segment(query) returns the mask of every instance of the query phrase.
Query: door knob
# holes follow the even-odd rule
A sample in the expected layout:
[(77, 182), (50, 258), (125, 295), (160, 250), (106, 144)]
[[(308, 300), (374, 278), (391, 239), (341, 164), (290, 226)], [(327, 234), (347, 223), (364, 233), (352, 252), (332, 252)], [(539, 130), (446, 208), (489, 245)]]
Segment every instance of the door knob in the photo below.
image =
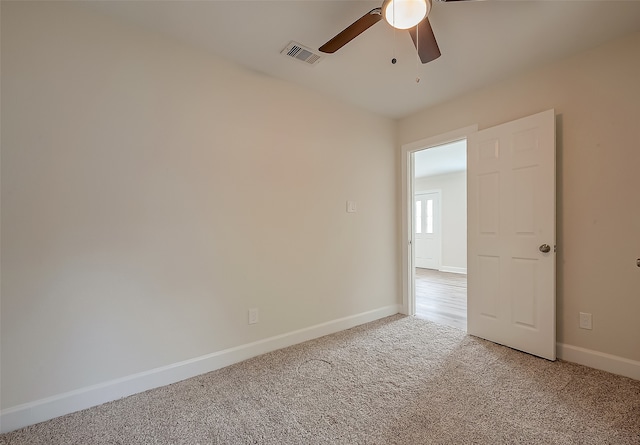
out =
[(551, 249), (549, 245), (547, 244), (543, 244), (539, 246), (539, 248), (540, 252), (545, 253), (551, 252), (550, 251)]

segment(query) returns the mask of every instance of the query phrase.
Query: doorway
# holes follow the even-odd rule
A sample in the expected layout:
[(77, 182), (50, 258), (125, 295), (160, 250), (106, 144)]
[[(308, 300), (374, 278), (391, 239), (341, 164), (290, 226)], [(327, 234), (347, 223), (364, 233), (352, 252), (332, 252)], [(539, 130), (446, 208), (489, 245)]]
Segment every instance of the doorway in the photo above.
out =
[(466, 137), (459, 140), (433, 146), (417, 151), (413, 155), (413, 200), (414, 284), (415, 316), (466, 330), (467, 287), (466, 280), (466, 146)]
[(555, 242), (555, 111), (552, 109), (478, 131), (476, 125), (404, 145), (401, 150), (402, 204), (402, 272), (403, 312), (408, 315), (416, 314), (415, 289), (414, 223), (413, 202), (415, 191), (414, 169), (416, 152), (457, 140), (468, 139), (468, 261), (468, 293), (467, 332), (481, 338), (551, 360), (556, 359)]
[(402, 295), (403, 308), (402, 312), (407, 315), (415, 315), (416, 311), (415, 290), (415, 277), (413, 239), (414, 225), (413, 208), (413, 200), (415, 187), (414, 172), (415, 153), (436, 146), (465, 139), (478, 131), (477, 124), (462, 128), (403, 145), (401, 149), (401, 180), (403, 185), (401, 189), (401, 212), (402, 216), (401, 237), (403, 241), (401, 245)]

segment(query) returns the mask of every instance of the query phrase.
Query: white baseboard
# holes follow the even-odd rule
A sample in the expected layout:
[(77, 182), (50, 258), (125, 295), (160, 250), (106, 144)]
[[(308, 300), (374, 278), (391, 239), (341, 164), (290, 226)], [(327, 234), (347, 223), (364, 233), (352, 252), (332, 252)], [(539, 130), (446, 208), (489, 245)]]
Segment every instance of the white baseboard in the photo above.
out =
[(402, 305), (392, 305), (378, 309), (346, 317), (217, 352), (110, 381), (2, 410), (0, 414), (0, 433), (12, 431), (20, 428), (148, 390), (173, 383), (205, 373), (269, 352), (347, 329), (388, 316), (399, 313)]
[(557, 355), (560, 359), (623, 376), (638, 380), (640, 380), (640, 361), (632, 360), (617, 356), (583, 348), (560, 343), (557, 343)]
[(467, 268), (448, 266), (443, 266), (439, 268), (439, 271), (443, 272), (454, 273), (463, 274), (467, 274)]

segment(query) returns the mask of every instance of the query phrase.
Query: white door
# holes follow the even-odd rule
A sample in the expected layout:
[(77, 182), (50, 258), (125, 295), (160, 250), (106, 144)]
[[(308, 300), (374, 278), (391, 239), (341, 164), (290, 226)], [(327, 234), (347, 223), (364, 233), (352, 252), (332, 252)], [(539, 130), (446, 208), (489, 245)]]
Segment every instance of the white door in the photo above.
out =
[(415, 265), (420, 268), (435, 269), (439, 269), (440, 265), (441, 247), (440, 213), (440, 191), (429, 192), (416, 194), (414, 201), (415, 205), (414, 211), (415, 219)]
[(555, 118), (553, 109), (532, 116), (477, 132), (468, 138), (468, 333), (529, 353), (551, 360), (556, 359), (555, 317)]

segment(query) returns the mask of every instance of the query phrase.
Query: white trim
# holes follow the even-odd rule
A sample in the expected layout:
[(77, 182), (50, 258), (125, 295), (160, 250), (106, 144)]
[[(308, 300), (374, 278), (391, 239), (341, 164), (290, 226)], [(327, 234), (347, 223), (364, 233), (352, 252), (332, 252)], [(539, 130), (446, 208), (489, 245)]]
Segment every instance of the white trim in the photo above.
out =
[[(415, 224), (414, 210), (415, 182), (415, 151), (404, 153), (406, 161), (403, 165), (405, 168), (402, 172), (403, 176), (408, 175), (407, 179), (403, 181), (403, 192), (406, 185), (407, 191), (407, 196), (403, 195), (403, 199), (401, 205), (403, 209), (402, 215), (409, 214), (408, 222), (404, 218), (402, 223), (403, 233), (403, 242), (401, 248), (403, 255), (401, 265), (408, 264), (408, 270), (403, 270), (403, 275), (405, 278), (402, 283), (403, 301), (403, 313), (412, 316), (416, 314), (416, 303), (415, 298), (411, 298), (415, 293), (415, 248), (414, 244)], [(405, 172), (408, 167), (408, 173)], [(406, 238), (404, 235), (406, 231)]]
[(415, 315), (415, 302), (413, 298), (415, 281), (414, 275), (413, 242), (412, 238), (413, 228), (413, 220), (410, 210), (413, 206), (414, 182), (413, 153), (423, 149), (464, 139), (478, 130), (477, 124), (402, 145), (401, 150), (401, 215), (402, 221), (401, 225), (402, 277), (402, 314)]
[(467, 274), (467, 268), (450, 266), (443, 266), (439, 268), (439, 271), (444, 272), (462, 274)]
[(633, 360), (580, 347), (559, 343), (557, 343), (557, 357), (566, 361), (575, 363), (631, 378), (636, 380), (640, 380), (640, 361)]
[(385, 307), (338, 319), (246, 344), (121, 378), (5, 409), (0, 412), (0, 433), (7, 432), (134, 394), (187, 379), (195, 376), (219, 369), (262, 354), (337, 332), (398, 313), (401, 309), (400, 305), (391, 305)]
[(466, 127), (454, 130), (438, 135), (426, 138), (410, 143), (402, 145), (403, 152), (414, 152), (429, 148), (454, 142), (467, 138), (469, 135), (478, 131), (478, 125), (474, 124)]

